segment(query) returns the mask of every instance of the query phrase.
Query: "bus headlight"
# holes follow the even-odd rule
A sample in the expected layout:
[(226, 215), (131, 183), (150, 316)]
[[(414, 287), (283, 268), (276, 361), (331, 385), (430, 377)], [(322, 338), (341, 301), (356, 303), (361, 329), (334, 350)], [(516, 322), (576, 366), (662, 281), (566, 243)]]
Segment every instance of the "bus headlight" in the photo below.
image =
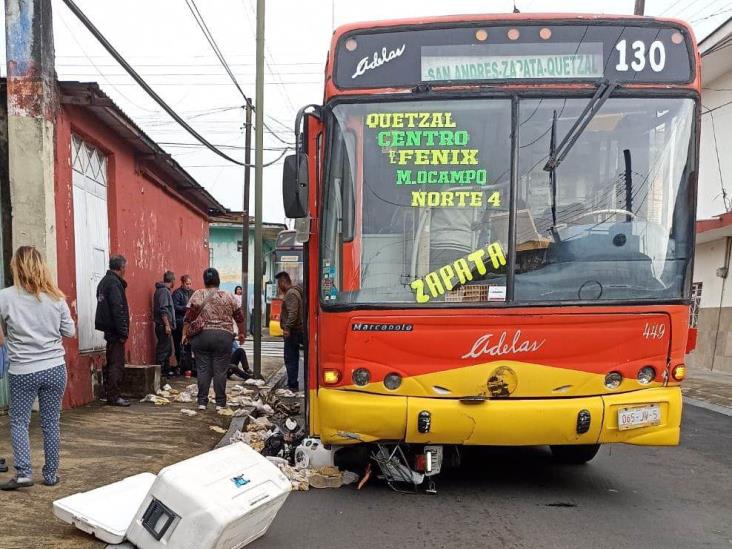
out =
[(396, 373), (390, 373), (385, 377), (383, 382), (385, 387), (390, 390), (396, 390), (401, 385), (402, 379), (400, 375)]
[(609, 372), (605, 377), (604, 383), (607, 389), (613, 390), (618, 388), (623, 380), (623, 376), (618, 372)]
[(370, 373), (368, 369), (363, 368), (359, 368), (354, 370), (352, 376), (352, 380), (354, 384), (360, 386), (364, 386), (368, 384), (370, 380)]
[(644, 384), (649, 384), (655, 379), (656, 375), (655, 369), (651, 366), (645, 366), (638, 371), (637, 375), (637, 379), (639, 383)]

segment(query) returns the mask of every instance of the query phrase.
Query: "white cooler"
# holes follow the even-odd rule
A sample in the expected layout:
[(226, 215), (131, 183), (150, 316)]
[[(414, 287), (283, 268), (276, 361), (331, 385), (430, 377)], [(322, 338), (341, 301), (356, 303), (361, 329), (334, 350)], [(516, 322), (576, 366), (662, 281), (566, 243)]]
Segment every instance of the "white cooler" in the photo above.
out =
[(237, 549), (245, 546), (265, 533), (290, 492), (290, 482), (278, 468), (248, 446), (239, 442), (175, 464), (161, 470), (139, 509), (127, 532), (127, 539), (142, 549), (164, 548), (179, 549)]
[(110, 544), (118, 544), (124, 540), (128, 528), (156, 478), (153, 473), (142, 473), (90, 491), (71, 495), (53, 502), (53, 508), (55, 516), (65, 522)]

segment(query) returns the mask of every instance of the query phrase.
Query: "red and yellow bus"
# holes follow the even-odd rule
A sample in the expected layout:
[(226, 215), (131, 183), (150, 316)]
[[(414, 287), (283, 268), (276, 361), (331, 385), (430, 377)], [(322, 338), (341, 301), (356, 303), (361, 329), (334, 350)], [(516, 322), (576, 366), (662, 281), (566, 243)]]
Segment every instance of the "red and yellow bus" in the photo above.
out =
[(558, 459), (579, 464), (593, 458), (601, 444), (674, 445), (679, 443), (692, 270), (700, 120), (700, 60), (691, 29), (682, 21), (628, 16), (504, 14), (426, 18), (345, 25), (335, 31), (326, 66), (324, 104), (302, 108), (295, 125), (299, 152), (286, 160), (282, 191), (287, 215), (296, 218), (301, 240), (305, 241), (308, 417), (309, 432), (331, 445), (398, 443), (418, 453), (424, 445), (549, 445)]
[(274, 250), (272, 252), (272, 261), (273, 267), (270, 280), (267, 284), (267, 301), (269, 305), (269, 335), (278, 337), (283, 335), (280, 323), (280, 319), (282, 307), (282, 298), (277, 291), (277, 283), (274, 277), (278, 273), (283, 271), (289, 274), (294, 284), (301, 284), (303, 277), (302, 244), (297, 242), (295, 230), (283, 230), (278, 234)]

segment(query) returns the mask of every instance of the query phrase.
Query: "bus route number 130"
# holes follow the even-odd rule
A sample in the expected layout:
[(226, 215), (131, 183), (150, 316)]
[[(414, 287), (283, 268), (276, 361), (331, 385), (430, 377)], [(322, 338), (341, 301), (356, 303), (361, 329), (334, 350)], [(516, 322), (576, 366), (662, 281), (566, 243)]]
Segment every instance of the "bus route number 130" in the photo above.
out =
[(663, 43), (657, 40), (652, 42), (648, 48), (642, 40), (635, 40), (630, 46), (632, 50), (632, 61), (628, 65), (628, 41), (624, 39), (616, 44), (615, 48), (618, 52), (618, 62), (615, 67), (618, 72), (626, 72), (630, 69), (636, 72), (643, 71), (647, 62), (654, 72), (659, 72), (664, 69), (666, 61), (666, 51)]

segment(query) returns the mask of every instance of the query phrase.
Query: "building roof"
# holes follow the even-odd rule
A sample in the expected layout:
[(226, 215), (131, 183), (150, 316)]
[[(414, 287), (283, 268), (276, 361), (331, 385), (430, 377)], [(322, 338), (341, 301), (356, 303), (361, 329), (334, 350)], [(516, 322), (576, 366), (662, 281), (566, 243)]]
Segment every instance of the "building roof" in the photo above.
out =
[(728, 212), (709, 219), (701, 219), (696, 222), (696, 243), (698, 244), (732, 236), (732, 212)]
[(221, 204), (186, 171), (163, 149), (144, 132), (133, 120), (102, 91), (96, 82), (84, 82), (63, 81), (59, 83), (60, 93), (60, 100), (62, 104), (74, 105), (90, 111), (107, 126), (143, 156), (158, 173), (164, 177), (161, 181), (208, 215), (226, 214), (228, 210)]
[(730, 54), (729, 46), (732, 46), (732, 16), (699, 42), (698, 47), (703, 60), (702, 67), (702, 83), (706, 84), (715, 80), (720, 76), (728, 71), (732, 70), (732, 54)]
[[(229, 211), (225, 213), (217, 215), (213, 215), (209, 217), (209, 224), (210, 228), (229, 228), (233, 229), (242, 227), (243, 212)], [(274, 240), (281, 231), (288, 229), (284, 223), (263, 222), (262, 226), (265, 240)], [(249, 216), (249, 226), (253, 227), (255, 223), (254, 217)]]

